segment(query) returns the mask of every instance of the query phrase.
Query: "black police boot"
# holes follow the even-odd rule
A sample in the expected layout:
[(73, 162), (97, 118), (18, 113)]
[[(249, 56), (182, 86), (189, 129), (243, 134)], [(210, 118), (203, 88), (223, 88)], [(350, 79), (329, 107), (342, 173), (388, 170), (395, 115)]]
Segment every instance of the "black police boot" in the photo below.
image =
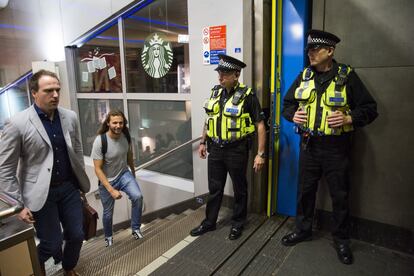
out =
[(198, 236), (202, 235), (207, 232), (212, 231), (214, 231), (216, 228), (216, 226), (208, 226), (204, 224), (202, 224), (197, 227), (191, 230), (190, 233), (191, 236)]
[(353, 256), (352, 252), (348, 243), (339, 242), (335, 242), (335, 246), (334, 244), (337, 253), (338, 259), (344, 264), (345, 264), (349, 265), (353, 263)]
[(239, 238), (242, 234), (242, 229), (243, 231), (242, 227), (240, 227), (232, 226), (230, 231), (229, 238), (231, 240), (235, 240)]
[(310, 232), (291, 232), (283, 237), (281, 241), (282, 244), (286, 246), (292, 246), (304, 241), (308, 241), (312, 239), (312, 233)]

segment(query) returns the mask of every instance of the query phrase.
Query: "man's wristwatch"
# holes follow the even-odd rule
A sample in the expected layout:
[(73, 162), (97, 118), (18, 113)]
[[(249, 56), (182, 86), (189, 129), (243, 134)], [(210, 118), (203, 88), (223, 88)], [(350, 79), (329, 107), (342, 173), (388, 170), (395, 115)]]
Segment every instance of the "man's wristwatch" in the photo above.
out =
[(206, 145), (206, 141), (200, 141), (200, 145)]
[(258, 152), (257, 155), (262, 158), (266, 158), (265, 152)]

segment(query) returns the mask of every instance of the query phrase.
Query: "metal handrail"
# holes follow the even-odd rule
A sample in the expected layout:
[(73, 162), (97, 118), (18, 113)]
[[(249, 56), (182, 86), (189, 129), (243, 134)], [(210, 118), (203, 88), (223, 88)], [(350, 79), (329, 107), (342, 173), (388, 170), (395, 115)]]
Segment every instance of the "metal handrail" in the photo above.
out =
[[(200, 140), (201, 140), (202, 136), (201, 136), (194, 139), (188, 141), (172, 149), (161, 155), (156, 157), (145, 163), (137, 167), (135, 167), (135, 171), (137, 171), (145, 168), (165, 158), (175, 152), (190, 144), (192, 144)], [(99, 190), (99, 188), (95, 190), (88, 192), (89, 195), (89, 193), (93, 194), (98, 192)]]
[(200, 140), (201, 140), (202, 136), (201, 135), (200, 137), (190, 140), (164, 153), (137, 167), (135, 167), (136, 172), (137, 171), (145, 168), (152, 165), (152, 164), (156, 163), (161, 160), (166, 158), (168, 156), (177, 151), (190, 144), (192, 144)]
[(8, 207), (0, 207), (0, 220), (20, 212), (23, 208), (23, 203), (19, 201), (10, 195), (4, 192), (0, 192), (0, 201), (2, 205), (6, 205)]

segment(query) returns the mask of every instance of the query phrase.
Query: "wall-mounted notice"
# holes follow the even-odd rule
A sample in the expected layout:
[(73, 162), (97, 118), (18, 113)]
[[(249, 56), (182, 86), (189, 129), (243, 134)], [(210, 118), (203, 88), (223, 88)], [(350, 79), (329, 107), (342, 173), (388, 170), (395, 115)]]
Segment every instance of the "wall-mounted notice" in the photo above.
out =
[(219, 61), (218, 56), (220, 54), (226, 54), (226, 25), (222, 25), (220, 26), (216, 26), (204, 27), (202, 31), (203, 55), (203, 64), (218, 64)]

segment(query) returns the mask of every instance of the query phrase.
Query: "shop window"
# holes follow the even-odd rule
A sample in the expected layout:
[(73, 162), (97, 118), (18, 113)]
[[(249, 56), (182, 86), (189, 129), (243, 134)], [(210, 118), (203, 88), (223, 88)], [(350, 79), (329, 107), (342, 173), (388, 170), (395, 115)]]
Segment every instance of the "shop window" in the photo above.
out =
[(107, 113), (111, 110), (117, 109), (123, 111), (123, 104), (122, 100), (111, 100), (101, 99), (97, 100), (93, 99), (78, 99), (80, 127), (81, 125), (82, 140), (84, 152), (84, 155), (89, 156), (91, 153), (92, 146), (94, 141), (97, 134), (98, 129), (105, 118)]
[(0, 129), (1, 131), (4, 127), (4, 124), (6, 120), (6, 119), (10, 117), (9, 113), (9, 109), (8, 104), (6, 93), (2, 93), (1, 95), (0, 93)]
[(19, 112), (29, 107), (29, 100), (27, 92), (28, 88), (27, 85), (27, 81), (28, 80), (24, 79), (11, 88), (6, 91), (7, 95), (9, 104), (10, 112), (10, 116), (12, 116), (18, 112)]
[[(84, 151), (84, 155), (89, 155), (99, 127), (106, 113), (113, 109), (121, 109), (126, 104), (132, 141), (135, 164), (140, 165), (174, 148), (191, 139), (191, 105), (189, 101), (171, 101), (167, 93), (190, 93), (189, 62), (188, 27), (187, 0), (158, 0), (127, 16), (121, 15), (123, 28), (123, 50), (124, 56), (120, 57), (120, 44), (117, 24), (107, 29), (75, 50), (78, 105)], [(145, 169), (193, 180), (192, 144)], [(99, 96), (95, 93), (126, 92), (123, 96), (112, 94)], [(130, 93), (163, 93), (152, 96)], [(121, 60), (125, 61), (125, 71), (121, 71)], [(125, 74), (126, 84), (122, 83), (121, 74)], [(127, 89), (124, 92), (122, 86)]]
[(161, 0), (153, 3), (146, 8), (138, 11), (124, 20), (125, 46), (126, 71), (127, 85), (127, 92), (150, 93), (190, 93), (189, 62), (188, 27), (187, 0)]
[(0, 130), (4, 127), (5, 120), (9, 118), (15, 114), (25, 109), (30, 105), (28, 96), (27, 91), (27, 79), (25, 78), (11, 87), (5, 91), (0, 95)]
[(117, 92), (122, 93), (122, 85), (121, 68), (119, 44), (118, 25), (114, 25), (86, 43), (77, 50), (76, 53), (77, 58), (78, 92), (101, 93)]
[[(191, 107), (190, 102), (175, 101), (128, 100), (129, 120), (129, 124), (132, 140), (136, 165), (140, 165), (182, 144), (191, 140)], [(147, 169), (167, 174), (189, 179), (193, 178), (192, 146), (191, 145), (175, 153)]]

